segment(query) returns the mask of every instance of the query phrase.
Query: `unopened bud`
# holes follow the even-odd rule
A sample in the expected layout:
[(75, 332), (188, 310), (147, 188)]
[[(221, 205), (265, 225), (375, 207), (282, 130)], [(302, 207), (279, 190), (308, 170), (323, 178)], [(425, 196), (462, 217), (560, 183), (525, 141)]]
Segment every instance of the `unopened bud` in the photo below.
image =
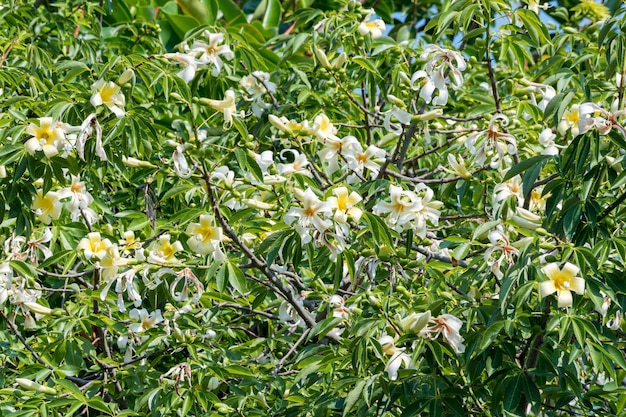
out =
[(429, 309), (428, 311), (421, 313), (412, 313), (401, 321), (401, 325), (402, 329), (406, 332), (410, 332), (414, 334), (419, 334), (422, 329), (427, 325), (431, 317), (431, 313)]
[(42, 315), (48, 315), (52, 314), (53, 310), (49, 308), (34, 302), (27, 302), (22, 304), (31, 311), (31, 312)]
[(326, 68), (332, 68), (332, 67), (324, 51), (316, 46), (313, 47), (313, 53), (314, 51), (315, 55), (322, 66)]
[(334, 59), (332, 65), (333, 69), (341, 69), (347, 60), (347, 56), (345, 52), (342, 52), (341, 54)]
[(52, 395), (56, 395), (57, 391), (50, 387), (43, 385), (31, 380), (23, 378), (16, 378), (16, 381), (19, 386), (27, 390), (36, 391), (43, 393)]
[(443, 109), (435, 109), (424, 113), (413, 116), (412, 121), (426, 121), (435, 119), (443, 115)]
[(135, 76), (135, 72), (131, 69), (126, 69), (120, 76), (118, 80), (118, 84), (121, 85), (125, 84), (127, 82), (132, 80), (134, 84)]
[(133, 157), (130, 157), (122, 156), (122, 162), (125, 166), (132, 167), (141, 167), (152, 168), (156, 167), (156, 166), (147, 161), (140, 160)]

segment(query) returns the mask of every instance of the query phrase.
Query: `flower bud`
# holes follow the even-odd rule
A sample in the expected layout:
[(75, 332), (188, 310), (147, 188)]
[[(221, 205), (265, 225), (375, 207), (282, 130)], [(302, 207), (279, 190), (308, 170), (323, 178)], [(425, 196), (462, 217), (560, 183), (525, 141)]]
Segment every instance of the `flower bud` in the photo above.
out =
[(135, 78), (135, 74), (133, 70), (134, 69), (126, 69), (120, 76), (117, 83), (120, 85), (122, 85), (129, 81), (133, 80), (132, 81), (134, 84)]
[(316, 46), (313, 47), (313, 53), (314, 51), (315, 55), (322, 66), (326, 68), (332, 68), (332, 67), (324, 51)]
[(125, 166), (132, 167), (141, 167), (152, 168), (156, 167), (156, 166), (147, 161), (140, 160), (135, 158), (131, 157), (122, 156), (122, 162)]
[(435, 119), (443, 115), (443, 109), (436, 109), (420, 114), (413, 116), (412, 121), (426, 121)]
[(431, 317), (431, 313), (429, 309), (428, 311), (421, 313), (413, 313), (401, 320), (401, 327), (405, 332), (409, 332), (415, 334), (419, 334), (422, 329), (427, 325)]
[(525, 209), (518, 206), (516, 214), (512, 216), (513, 222), (518, 226), (522, 228), (531, 230), (535, 230), (541, 226), (541, 218), (540, 216)]
[(339, 69), (343, 67), (347, 60), (347, 54), (343, 51), (341, 54), (334, 59), (332, 65), (333, 69)]
[(52, 314), (52, 309), (49, 308), (34, 302), (27, 302), (22, 304), (31, 311), (31, 312), (42, 315), (48, 315)]
[(23, 378), (16, 378), (16, 381), (19, 386), (27, 390), (36, 391), (46, 394), (54, 395), (58, 394), (56, 390), (50, 387), (43, 385), (31, 380)]

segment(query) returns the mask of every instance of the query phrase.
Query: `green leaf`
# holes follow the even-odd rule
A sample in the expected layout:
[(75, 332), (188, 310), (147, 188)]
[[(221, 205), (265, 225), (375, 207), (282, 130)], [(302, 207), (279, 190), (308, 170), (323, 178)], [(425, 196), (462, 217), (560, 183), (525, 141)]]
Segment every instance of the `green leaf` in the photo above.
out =
[(263, 19), (263, 27), (266, 29), (274, 29), (278, 32), (278, 27), (280, 23), (281, 13), (281, 6), (279, 0), (267, 0), (267, 5)]
[(504, 328), (504, 321), (498, 321), (493, 324), (487, 328), (483, 335), (479, 349), (482, 351), (491, 345), (497, 337), (502, 329)]
[(186, 33), (191, 30), (199, 26), (200, 22), (192, 17), (183, 15), (173, 14), (165, 14), (166, 18), (168, 22), (174, 30), (178, 37), (182, 39), (184, 38)]
[(347, 416), (351, 410), (357, 402), (361, 397), (364, 388), (366, 384), (367, 380), (360, 380), (356, 385), (350, 392), (346, 397), (344, 405), (343, 417)]
[(222, 12), (226, 21), (227, 21), (228, 26), (234, 26), (248, 23), (245, 15), (233, 0), (218, 0), (219, 8)]
[(323, 320), (317, 323), (311, 330), (306, 340), (311, 340), (313, 337), (318, 336), (322, 337), (328, 333), (332, 329), (342, 322), (343, 319), (338, 317), (331, 317)]
[(247, 280), (244, 274), (239, 267), (235, 266), (230, 262), (227, 263), (228, 273), (228, 280), (232, 287), (242, 295), (246, 293), (247, 284)]
[(549, 33), (547, 28), (539, 19), (536, 13), (530, 10), (518, 8), (516, 12), (522, 23), (527, 30), (530, 37), (534, 41), (536, 48), (547, 44), (551, 44)]
[(510, 168), (509, 170), (503, 179), (504, 182), (519, 174), (529, 169), (537, 164), (544, 163), (553, 156), (547, 155), (538, 155), (524, 160)]
[(359, 56), (355, 56), (350, 59), (352, 63), (353, 62), (360, 66), (368, 72), (374, 74), (374, 75), (379, 78), (383, 78), (378, 70), (374, 65), (371, 58), (363, 57)]
[(16, 260), (10, 260), (9, 263), (12, 268), (20, 274), (25, 277), (29, 277), (36, 278), (38, 274), (37, 270), (30, 264), (22, 261)]
[(523, 374), (519, 374), (506, 379), (506, 388), (504, 398), (504, 409), (510, 412), (514, 411), (518, 408), (522, 394), (522, 391), (525, 385), (525, 378)]

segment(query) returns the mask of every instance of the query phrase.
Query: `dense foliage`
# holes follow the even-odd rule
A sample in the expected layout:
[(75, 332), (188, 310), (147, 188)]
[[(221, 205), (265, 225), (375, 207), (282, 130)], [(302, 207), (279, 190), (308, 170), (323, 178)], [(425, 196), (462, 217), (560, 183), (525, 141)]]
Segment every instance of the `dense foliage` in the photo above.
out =
[(0, 413), (5, 416), (135, 415), (328, 416), (395, 416), (626, 415), (623, 309), (625, 305), (626, 133), (622, 123), (626, 77), (626, 7), (620, 1), (452, 0), (413, 1), (245, 0), (36, 1), (8, 0), (0, 9), (0, 222), (3, 249), (0, 270)]

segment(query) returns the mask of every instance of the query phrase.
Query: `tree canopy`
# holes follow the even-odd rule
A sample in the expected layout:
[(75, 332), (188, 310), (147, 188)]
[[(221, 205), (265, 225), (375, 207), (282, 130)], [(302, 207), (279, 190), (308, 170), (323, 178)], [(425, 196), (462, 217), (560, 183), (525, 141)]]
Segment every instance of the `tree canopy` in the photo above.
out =
[(620, 1), (455, 0), (405, 1), (305, 0), (121, 0), (64, 2), (8, 0), (0, 9), (0, 345), (0, 413), (5, 416), (383, 416), (515, 416), (626, 415), (626, 369), (624, 328), (626, 235), (626, 131), (623, 125), (626, 72), (626, 6)]

